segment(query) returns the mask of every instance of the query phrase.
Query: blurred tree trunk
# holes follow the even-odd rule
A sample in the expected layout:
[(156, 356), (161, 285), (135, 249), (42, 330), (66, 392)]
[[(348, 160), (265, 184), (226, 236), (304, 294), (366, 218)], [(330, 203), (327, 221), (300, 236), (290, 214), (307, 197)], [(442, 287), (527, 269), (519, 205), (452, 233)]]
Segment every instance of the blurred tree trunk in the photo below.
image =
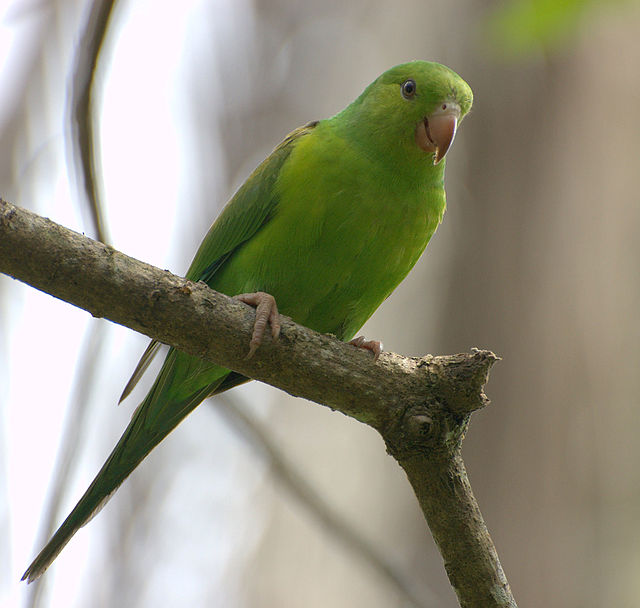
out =
[(635, 362), (640, 354), (638, 324), (628, 328), (629, 310), (637, 310), (640, 288), (638, 239), (633, 237), (639, 222), (637, 156), (640, 134), (636, 120), (630, 130), (625, 119), (640, 97), (640, 79), (628, 69), (640, 62), (637, 34), (640, 18), (637, 6), (631, 15), (621, 14), (590, 24), (572, 49), (546, 59), (527, 58), (511, 67), (474, 61), (468, 68), (477, 98), (474, 110), (483, 120), (469, 119), (464, 135), (470, 146), (465, 198), (456, 202), (454, 223), (459, 231), (447, 304), (442, 318), (440, 348), (448, 353), (475, 343), (488, 344), (505, 359), (490, 386), (494, 407), (474, 418), (465, 449), (472, 480), (515, 593), (523, 605), (596, 607), (606, 605), (635, 606), (640, 540), (638, 482), (637, 461), (640, 456), (636, 437), (639, 381)]

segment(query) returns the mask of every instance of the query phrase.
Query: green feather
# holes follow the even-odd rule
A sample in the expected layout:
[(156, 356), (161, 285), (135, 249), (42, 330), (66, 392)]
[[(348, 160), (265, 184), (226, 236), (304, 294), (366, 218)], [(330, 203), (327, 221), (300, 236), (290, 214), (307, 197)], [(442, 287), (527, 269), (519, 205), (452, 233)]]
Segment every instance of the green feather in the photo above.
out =
[[(434, 165), (434, 157), (417, 144), (416, 128), (448, 103), (458, 107), (460, 121), (472, 106), (472, 91), (459, 76), (441, 64), (418, 61), (397, 66), (381, 75), (353, 103), (334, 117), (307, 125), (292, 132), (246, 180), (208, 232), (185, 277), (207, 283), (211, 288), (232, 295), (265, 290), (276, 298), (280, 312), (313, 329), (348, 341), (413, 267), (440, 222), (445, 209), (444, 160)], [(22, 577), (31, 581), (42, 574), (74, 534), (99, 509), (147, 454), (205, 398), (249, 380), (241, 375), (171, 348), (156, 380), (98, 475), (65, 521)], [(124, 399), (139, 379), (159, 347), (155, 341), (147, 348), (123, 394)], [(409, 79), (415, 83), (406, 96), (404, 85)]]

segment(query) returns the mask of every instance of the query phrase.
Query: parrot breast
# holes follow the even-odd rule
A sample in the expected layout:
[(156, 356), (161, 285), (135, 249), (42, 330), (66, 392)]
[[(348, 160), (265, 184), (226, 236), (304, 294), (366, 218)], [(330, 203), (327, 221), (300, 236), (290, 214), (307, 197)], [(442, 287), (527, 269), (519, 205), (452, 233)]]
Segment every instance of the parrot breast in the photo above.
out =
[(275, 297), (281, 313), (319, 332), (331, 333), (344, 340), (350, 339), (415, 264), (441, 219), (445, 204), (441, 173), (432, 185), (427, 172), (406, 176), (360, 153), (345, 140), (331, 133), (322, 132), (320, 123), (313, 134), (302, 138), (283, 167), (276, 186), (278, 201), (277, 211), (268, 223), (235, 254), (212, 287), (228, 293), (265, 291)]

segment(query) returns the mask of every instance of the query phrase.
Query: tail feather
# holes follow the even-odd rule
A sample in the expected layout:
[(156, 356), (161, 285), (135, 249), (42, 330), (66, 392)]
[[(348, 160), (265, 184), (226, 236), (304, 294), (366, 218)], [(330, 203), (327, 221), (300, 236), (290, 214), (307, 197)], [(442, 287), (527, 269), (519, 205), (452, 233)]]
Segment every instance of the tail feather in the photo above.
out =
[[(136, 410), (124, 433), (89, 487), (67, 518), (25, 572), (22, 579), (31, 582), (43, 574), (77, 531), (95, 516), (128, 476), (158, 443), (186, 417), (199, 403), (215, 391), (230, 371), (209, 364), (204, 371), (201, 361), (172, 349), (169, 353), (162, 369), (148, 395)], [(185, 395), (185, 381), (191, 392)]]
[(132, 375), (124, 389), (120, 397), (119, 402), (120, 403), (131, 393), (157, 353), (161, 345), (161, 343), (155, 340), (152, 340), (147, 347), (140, 359)]

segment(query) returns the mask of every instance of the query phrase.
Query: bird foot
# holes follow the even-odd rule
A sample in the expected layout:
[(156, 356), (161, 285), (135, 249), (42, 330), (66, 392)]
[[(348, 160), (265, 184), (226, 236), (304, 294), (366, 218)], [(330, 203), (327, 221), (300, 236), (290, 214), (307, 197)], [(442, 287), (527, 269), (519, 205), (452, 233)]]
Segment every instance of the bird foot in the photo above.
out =
[(237, 294), (233, 298), (256, 308), (256, 315), (249, 350), (246, 358), (251, 359), (262, 342), (268, 322), (271, 326), (271, 334), (274, 340), (278, 338), (281, 329), (280, 318), (275, 298), (269, 294), (264, 292)]
[(382, 342), (375, 340), (366, 340), (364, 336), (358, 336), (347, 343), (363, 349), (369, 350), (373, 353), (374, 357), (374, 361), (377, 361), (380, 355), (383, 350), (383, 346)]

